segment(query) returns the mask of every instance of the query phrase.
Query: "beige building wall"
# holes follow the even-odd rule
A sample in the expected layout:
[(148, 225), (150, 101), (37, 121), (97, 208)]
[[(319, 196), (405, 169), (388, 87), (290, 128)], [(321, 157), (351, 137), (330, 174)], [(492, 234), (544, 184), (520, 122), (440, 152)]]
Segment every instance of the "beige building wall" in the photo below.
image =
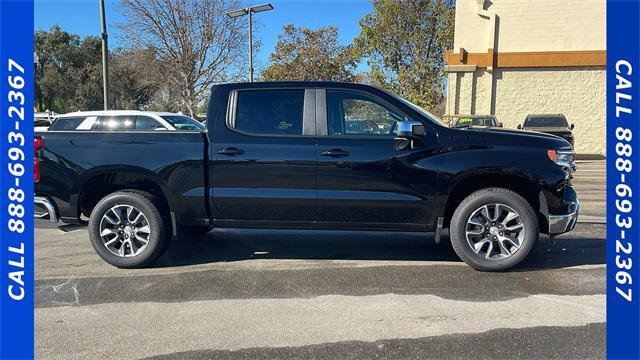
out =
[(495, 0), (491, 1), (475, 0), (458, 0), (456, 4), (456, 17), (454, 50), (447, 54), (448, 83), (446, 113), (451, 114), (495, 114), (507, 128), (513, 128), (522, 123), (527, 114), (538, 113), (563, 113), (570, 123), (575, 123), (576, 153), (605, 155), (605, 77), (606, 41), (605, 22), (606, 0)]

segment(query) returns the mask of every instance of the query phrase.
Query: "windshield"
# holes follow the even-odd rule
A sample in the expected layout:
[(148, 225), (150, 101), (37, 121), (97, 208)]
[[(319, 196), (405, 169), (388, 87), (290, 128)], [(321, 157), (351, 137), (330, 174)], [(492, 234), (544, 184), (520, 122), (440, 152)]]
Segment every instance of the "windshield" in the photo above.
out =
[(472, 126), (496, 126), (496, 124), (493, 118), (488, 117), (484, 118), (474, 118), (467, 117), (463, 118), (460, 118), (455, 124), (455, 128), (460, 128)]
[(524, 127), (568, 127), (568, 124), (565, 118), (556, 116), (557, 117), (528, 117), (524, 123)]
[(201, 123), (194, 119), (187, 116), (181, 115), (160, 115), (165, 120), (177, 130), (188, 131), (198, 131), (205, 130), (205, 126)]

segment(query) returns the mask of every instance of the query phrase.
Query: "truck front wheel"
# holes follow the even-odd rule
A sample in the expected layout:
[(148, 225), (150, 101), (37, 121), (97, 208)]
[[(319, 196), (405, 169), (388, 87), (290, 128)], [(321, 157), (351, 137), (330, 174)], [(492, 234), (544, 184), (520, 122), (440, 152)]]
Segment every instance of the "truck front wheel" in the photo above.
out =
[(98, 202), (91, 214), (89, 221), (89, 232), (91, 243), (98, 255), (108, 263), (119, 268), (137, 268), (146, 266), (161, 256), (166, 249), (169, 239), (169, 233), (166, 222), (159, 210), (150, 198), (136, 192), (119, 191), (106, 196)]
[(486, 188), (473, 193), (463, 200), (455, 211), (451, 220), (450, 231), (451, 243), (458, 256), (466, 263), (477, 270), (484, 271), (498, 271), (508, 269), (516, 265), (526, 258), (539, 237), (539, 225), (535, 212), (527, 201), (517, 193), (503, 188)]

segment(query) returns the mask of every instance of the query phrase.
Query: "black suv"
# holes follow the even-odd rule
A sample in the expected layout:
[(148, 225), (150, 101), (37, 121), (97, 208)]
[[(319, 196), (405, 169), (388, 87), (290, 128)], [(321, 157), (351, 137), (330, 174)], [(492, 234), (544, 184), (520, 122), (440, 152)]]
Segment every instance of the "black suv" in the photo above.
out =
[(521, 129), (540, 132), (558, 136), (566, 140), (574, 147), (574, 138), (572, 131), (574, 128), (574, 124), (569, 125), (566, 117), (562, 114), (533, 114), (527, 116), (522, 126), (518, 124), (518, 129)]

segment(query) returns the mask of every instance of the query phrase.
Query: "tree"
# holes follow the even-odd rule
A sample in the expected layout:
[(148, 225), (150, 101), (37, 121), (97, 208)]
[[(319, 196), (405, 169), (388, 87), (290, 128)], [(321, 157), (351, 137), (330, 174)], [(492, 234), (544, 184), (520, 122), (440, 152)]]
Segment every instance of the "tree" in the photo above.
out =
[(157, 50), (153, 48), (145, 48), (141, 49), (116, 49), (111, 57), (111, 66), (110, 70), (112, 107), (116, 109), (140, 109), (154, 107), (159, 107), (159, 110), (172, 110), (170, 105), (162, 101), (161, 91), (169, 85), (164, 77), (167, 66), (157, 55)]
[(354, 42), (354, 46), (360, 55), (366, 57), (371, 68), (370, 77), (373, 83), (392, 90), (415, 103), (428, 109), (433, 109), (444, 101), (444, 50), (453, 46), (454, 5), (452, 0), (373, 0), (373, 11), (360, 20), (361, 32)]
[(54, 26), (48, 31), (37, 31), (34, 35), (35, 50), (38, 55), (38, 62), (36, 72), (36, 103), (41, 110), (49, 109), (58, 112), (66, 112), (70, 110), (85, 109), (89, 110), (102, 107), (101, 86), (101, 81), (99, 65), (101, 60), (100, 49), (100, 40), (96, 37), (86, 37), (81, 41), (78, 35), (62, 31), (59, 26)]
[[(55, 26), (48, 31), (37, 31), (34, 36), (35, 47), (39, 62), (36, 71), (35, 94), (37, 107), (41, 111), (48, 109), (60, 113), (79, 110), (101, 110), (103, 107), (101, 51), (101, 40), (96, 37), (87, 37), (81, 40), (77, 35), (68, 33)], [(117, 49), (109, 54), (110, 72), (109, 109), (148, 109), (168, 111), (180, 111), (183, 103), (182, 98), (177, 95), (167, 96), (167, 94), (180, 94), (180, 90), (165, 78), (169, 65), (159, 57), (157, 50), (151, 47), (141, 48)]]
[(270, 56), (270, 65), (262, 73), (262, 79), (267, 80), (315, 80), (338, 81), (353, 81), (355, 77), (355, 69), (357, 65), (357, 60), (350, 45), (346, 46), (338, 44), (338, 31), (336, 27), (330, 26), (314, 30), (298, 27), (291, 24), (283, 27), (283, 33), (279, 35), (275, 50)]
[(226, 12), (240, 7), (238, 0), (123, 0), (120, 9), (126, 21), (118, 26), (126, 39), (136, 46), (142, 48), (151, 46), (157, 49), (159, 57), (169, 65), (165, 70), (165, 82), (179, 85), (180, 96), (185, 109), (192, 117), (195, 113), (198, 105), (208, 94), (208, 90), (214, 83), (234, 79), (244, 66), (244, 59), (247, 35), (244, 23), (228, 18)]

